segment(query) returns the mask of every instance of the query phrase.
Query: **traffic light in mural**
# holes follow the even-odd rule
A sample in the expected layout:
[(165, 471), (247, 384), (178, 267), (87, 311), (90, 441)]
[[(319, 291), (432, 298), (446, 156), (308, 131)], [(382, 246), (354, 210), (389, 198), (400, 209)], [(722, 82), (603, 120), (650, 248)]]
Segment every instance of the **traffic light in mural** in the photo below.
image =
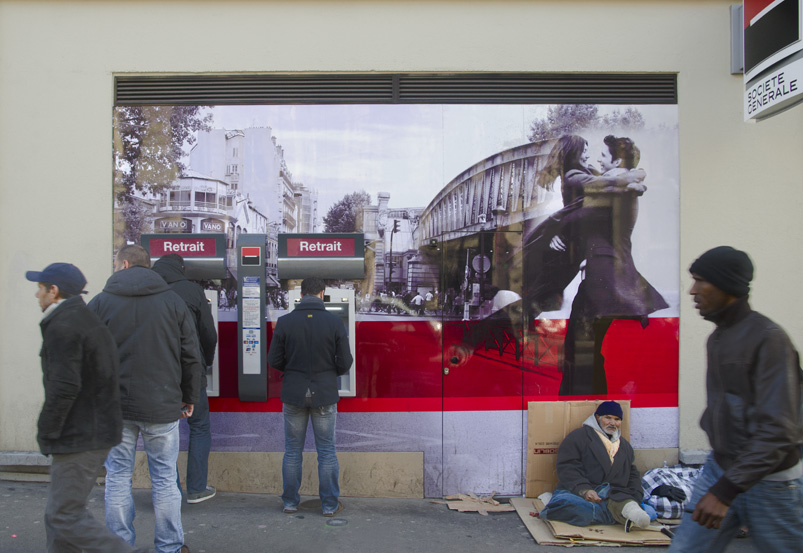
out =
[(392, 232), (394, 233), (399, 232), (399, 220), (395, 219), (394, 218), (393, 224), (393, 228)]

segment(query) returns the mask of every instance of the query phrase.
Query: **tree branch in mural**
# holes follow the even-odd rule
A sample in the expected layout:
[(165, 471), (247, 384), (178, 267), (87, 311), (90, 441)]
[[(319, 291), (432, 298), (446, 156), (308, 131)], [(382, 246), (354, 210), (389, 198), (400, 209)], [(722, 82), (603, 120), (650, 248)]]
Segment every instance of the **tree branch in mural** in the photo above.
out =
[(153, 225), (149, 218), (152, 213), (153, 207), (135, 197), (131, 197), (126, 201), (120, 203), (120, 209), (114, 211), (114, 247), (115, 251), (127, 243), (139, 243), (141, 234), (146, 234), (153, 231)]
[(325, 232), (336, 233), (341, 232), (355, 232), (361, 230), (357, 225), (361, 225), (361, 219), (360, 214), (363, 209), (371, 204), (371, 195), (367, 192), (362, 190), (345, 195), (340, 201), (332, 205), (323, 219)]
[(201, 116), (202, 106), (122, 106), (115, 109), (114, 126), (114, 187), (115, 197), (119, 202), (129, 199), (135, 191), (156, 194), (169, 187), (185, 168), (182, 160), (185, 146), (191, 146), (195, 141), (194, 132), (211, 130), (212, 115)]
[(589, 104), (563, 104), (549, 107), (545, 118), (535, 120), (531, 123), (528, 138), (531, 142), (536, 142), (551, 139), (563, 135), (576, 134), (585, 130), (602, 128), (609, 129), (636, 130), (644, 128), (645, 122), (643, 115), (637, 108), (629, 107), (623, 112), (616, 109), (609, 114), (600, 117), (598, 105)]

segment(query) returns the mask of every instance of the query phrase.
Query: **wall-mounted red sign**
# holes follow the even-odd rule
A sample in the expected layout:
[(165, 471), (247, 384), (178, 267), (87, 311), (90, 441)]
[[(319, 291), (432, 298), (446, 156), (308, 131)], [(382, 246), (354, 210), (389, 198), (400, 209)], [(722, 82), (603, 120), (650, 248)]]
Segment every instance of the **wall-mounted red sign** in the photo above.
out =
[(278, 234), (278, 275), (280, 279), (301, 279), (313, 276), (332, 279), (363, 279), (365, 274), (364, 258), (365, 252), (364, 235), (360, 233), (287, 234)]
[(193, 238), (171, 237), (169, 238), (152, 238), (150, 241), (150, 249), (151, 257), (159, 257), (171, 253), (175, 253), (185, 257), (213, 257), (218, 255), (216, 249), (216, 240), (213, 238)]
[(141, 245), (149, 252), (151, 263), (163, 256), (169, 254), (177, 254), (184, 258), (185, 264), (185, 276), (190, 280), (213, 279), (221, 279), (227, 276), (226, 261), (226, 235), (222, 233), (168, 234), (162, 233), (160, 234), (142, 234), (141, 239)]
[(353, 257), (355, 254), (355, 238), (351, 237), (343, 238), (304, 237), (306, 238), (287, 238), (287, 257)]

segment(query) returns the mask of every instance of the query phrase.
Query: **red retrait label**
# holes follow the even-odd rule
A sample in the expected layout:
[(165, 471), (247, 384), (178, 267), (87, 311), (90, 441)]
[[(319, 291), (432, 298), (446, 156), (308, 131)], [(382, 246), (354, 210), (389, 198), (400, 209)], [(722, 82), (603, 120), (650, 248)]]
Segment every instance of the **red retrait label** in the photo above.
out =
[(150, 240), (150, 251), (151, 257), (159, 257), (171, 253), (175, 253), (185, 257), (214, 257), (217, 255), (216, 248), (216, 240), (213, 238), (177, 238), (162, 238)]
[(353, 257), (355, 254), (355, 246), (354, 239), (342, 238), (287, 238), (287, 257)]

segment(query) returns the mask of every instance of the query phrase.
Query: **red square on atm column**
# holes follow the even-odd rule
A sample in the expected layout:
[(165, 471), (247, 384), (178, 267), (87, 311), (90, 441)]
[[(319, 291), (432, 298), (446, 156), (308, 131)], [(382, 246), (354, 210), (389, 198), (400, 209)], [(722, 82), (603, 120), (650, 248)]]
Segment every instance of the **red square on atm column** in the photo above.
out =
[(241, 264), (245, 266), (246, 265), (260, 265), (261, 259), (260, 260), (261, 248), (259, 247), (241, 247)]

